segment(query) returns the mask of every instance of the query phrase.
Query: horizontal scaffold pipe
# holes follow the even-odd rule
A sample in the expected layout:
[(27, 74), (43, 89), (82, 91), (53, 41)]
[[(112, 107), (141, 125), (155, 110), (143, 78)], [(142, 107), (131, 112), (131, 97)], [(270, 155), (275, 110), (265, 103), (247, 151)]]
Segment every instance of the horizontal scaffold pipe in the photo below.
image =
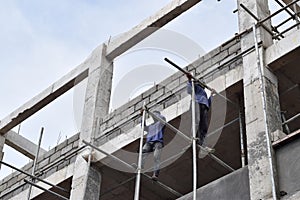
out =
[(10, 168), (15, 170), (28, 176), (32, 178), (42, 182), (48, 185), (56, 188), (65, 192), (69, 192), (67, 190), (61, 187), (57, 186), (56, 185), (42, 179), (27, 172), (17, 168), (9, 164), (2, 161), (0, 161), (0, 163), (5, 165)]
[[(169, 128), (175, 132), (175, 133), (179, 133), (179, 135), (183, 137), (186, 140), (190, 142), (192, 142), (192, 138), (191, 138), (187, 136), (179, 130), (177, 129), (169, 123), (158, 117), (152, 112), (148, 110), (147, 110), (150, 115), (157, 120), (164, 124)], [(223, 161), (201, 146), (199, 145), (197, 145), (200, 149), (208, 153), (208, 156), (215, 160), (217, 162), (224, 167), (230, 171), (235, 171), (234, 169)]]
[[(87, 145), (104, 154), (109, 157), (110, 157), (126, 166), (127, 167), (135, 172), (136, 170), (136, 168), (129, 164), (117, 157), (104, 151), (92, 144), (87, 142), (88, 141), (83, 140), (82, 142)], [(164, 184), (159, 181), (155, 181), (156, 184), (160, 186), (166, 190), (170, 191), (170, 192), (179, 197), (183, 196), (182, 194), (176, 191), (168, 186)], [(142, 173), (143, 175), (149, 179), (153, 179), (150, 176), (144, 173)]]
[(223, 98), (227, 101), (234, 105), (234, 106), (238, 107), (237, 103), (234, 102), (227, 98), (223, 95), (217, 92), (212, 88), (202, 82), (198, 79), (192, 75), (186, 70), (182, 68), (169, 59), (167, 58), (164, 59), (164, 60), (173, 66), (180, 71), (186, 75), (189, 75), (190, 76), (202, 86), (200, 87), (206, 88), (211, 91), (215, 91), (215, 93), (219, 96)]
[(50, 190), (44, 188), (28, 180), (24, 179), (24, 183), (25, 182), (33, 186), (38, 188), (39, 189), (40, 189), (53, 195), (62, 199), (69, 200), (69, 199), (57, 193)]

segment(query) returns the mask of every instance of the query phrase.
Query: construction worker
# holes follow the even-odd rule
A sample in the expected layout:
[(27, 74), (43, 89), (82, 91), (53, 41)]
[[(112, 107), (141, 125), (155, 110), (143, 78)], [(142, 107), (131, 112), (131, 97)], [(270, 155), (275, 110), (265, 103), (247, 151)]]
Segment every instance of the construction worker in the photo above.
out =
[[(153, 180), (157, 181), (160, 169), (160, 160), (161, 152), (164, 142), (163, 144), (163, 139), (165, 127), (165, 125), (159, 121), (157, 119), (153, 118), (154, 122), (148, 126), (147, 126), (145, 121), (144, 131), (145, 130), (147, 132), (146, 141), (142, 149), (142, 169), (144, 165), (146, 157), (148, 156), (150, 152), (154, 152), (154, 172), (152, 178)], [(165, 121), (166, 120), (164, 116), (158, 111), (153, 111), (154, 114), (158, 117)], [(141, 115), (143, 111), (144, 110), (141, 110)]]
[[(212, 153), (215, 150), (210, 148), (205, 145), (205, 139), (208, 129), (208, 112), (211, 105), (211, 98), (214, 93), (215, 95), (215, 90), (211, 90), (211, 96), (208, 98), (204, 88), (199, 82), (195, 81), (194, 83), (195, 93), (195, 97), (196, 105), (195, 103), (196, 128), (197, 132), (196, 134), (197, 140), (198, 138), (197, 143), (201, 146), (207, 151)], [(187, 91), (190, 95), (192, 92), (192, 81), (191, 83), (192, 75), (190, 74), (186, 74), (187, 78), (188, 78), (187, 87)]]

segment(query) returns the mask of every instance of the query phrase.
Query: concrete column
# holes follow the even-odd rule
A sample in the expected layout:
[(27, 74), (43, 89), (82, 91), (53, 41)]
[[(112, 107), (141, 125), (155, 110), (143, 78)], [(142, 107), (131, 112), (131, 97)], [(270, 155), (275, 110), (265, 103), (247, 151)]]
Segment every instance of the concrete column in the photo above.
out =
[[(240, 5), (241, 4), (242, 4), (251, 11), (254, 15), (260, 19), (264, 19), (266, 17), (270, 15), (270, 13), (268, 5), (268, 0), (237, 0), (238, 5), (239, 31), (241, 32), (252, 27), (253, 24), (257, 22), (254, 18), (247, 13)], [(263, 41), (263, 45), (266, 47), (270, 46), (273, 42), (272, 40), (272, 36), (264, 29), (260, 26), (257, 31), (258, 33), (258, 41)], [(250, 32), (249, 34), (243, 36), (242, 41), (241, 39), (242, 46), (242, 50), (243, 50), (253, 45), (253, 36)], [(264, 22), (265, 25), (271, 30), (271, 20)]]
[[(0, 161), (2, 161), (4, 154), (3, 150), (5, 142), (5, 136), (4, 138), (1, 134), (0, 137)], [(1, 163), (0, 165), (0, 170), (1, 168)]]
[[(82, 140), (91, 142), (95, 134), (99, 135), (98, 131), (100, 127), (96, 127), (96, 122), (97, 120), (101, 121), (103, 117), (108, 114), (111, 91), (113, 64), (105, 57), (106, 53), (106, 46), (102, 45), (95, 49), (89, 58), (83, 63), (89, 66), (88, 84), (87, 84), (84, 108), (80, 136), (80, 145), (83, 145)], [(70, 199), (75, 200), (90, 200), (98, 199), (100, 194), (101, 175), (99, 171), (91, 166), (83, 157), (84, 156), (91, 152), (88, 147), (77, 156), (75, 163), (74, 176), (73, 174), (71, 195)]]
[(95, 200), (99, 199), (100, 195), (101, 178), (101, 174), (97, 169), (92, 166), (89, 166), (88, 162), (82, 157), (82, 153), (76, 157), (74, 172), (72, 180), (72, 186), (70, 200)]
[(83, 140), (90, 141), (92, 134), (102, 134), (94, 130), (97, 123), (96, 120), (101, 121), (108, 113), (111, 93), (113, 66), (112, 61), (110, 61), (105, 57), (106, 53), (106, 47), (104, 44), (96, 49), (94, 51), (85, 63), (90, 66), (89, 67), (88, 82), (86, 90), (85, 101), (81, 128), (80, 139)]
[[(277, 79), (273, 73), (264, 65), (263, 61), (264, 53), (263, 48), (259, 48), (259, 62), (255, 51), (243, 57), (243, 65), (244, 75), (243, 80), (245, 108), (245, 114), (247, 141), (249, 175), (250, 195), (252, 200), (265, 199), (271, 198), (276, 199), (272, 193), (274, 188), (277, 189), (276, 181), (276, 169), (274, 159), (274, 152), (271, 146), (270, 134), (277, 129), (281, 129), (280, 110), (278, 91)], [(262, 19), (269, 15), (268, 0), (238, 0), (238, 4), (242, 3), (258, 17)], [(251, 27), (255, 21), (254, 19), (239, 6), (239, 24), (240, 32)], [(258, 27), (257, 32), (257, 38), (258, 42), (262, 41), (264, 46), (268, 46), (272, 44), (272, 39), (270, 34), (265, 31), (262, 27)], [(251, 32), (241, 38), (242, 51), (254, 45), (254, 37), (253, 32)], [(260, 76), (259, 69), (262, 65), (264, 87), (262, 86)], [(263, 96), (265, 101), (265, 108), (266, 116), (264, 115)]]

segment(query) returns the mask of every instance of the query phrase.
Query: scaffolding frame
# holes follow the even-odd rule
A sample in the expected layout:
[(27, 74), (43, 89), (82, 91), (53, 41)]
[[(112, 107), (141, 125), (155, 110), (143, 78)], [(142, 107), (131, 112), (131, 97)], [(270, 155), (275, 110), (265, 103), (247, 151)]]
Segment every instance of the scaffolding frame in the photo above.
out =
[(195, 100), (195, 80), (192, 80), (192, 95), (191, 93), (192, 98), (191, 102), (192, 104), (192, 143), (193, 161), (193, 200), (196, 200), (197, 198), (197, 166), (196, 149), (196, 140), (197, 142), (198, 138), (196, 138), (196, 121)]
[[(280, 40), (279, 36), (282, 36), (280, 37), (284, 38), (284, 35), (283, 34), (287, 32), (296, 27), (298, 27), (299, 29), (300, 22), (297, 17), (300, 12), (296, 12), (296, 9), (294, 14), (289, 11), (288, 8), (290, 8), (290, 6), (296, 5), (297, 2), (299, 2), (299, 0), (295, 0), (285, 6), (281, 4), (278, 0), (275, 0), (282, 8), (276, 11), (263, 19), (259, 19), (256, 15), (251, 12), (247, 7), (242, 4), (240, 4), (241, 8), (242, 8), (252, 17), (256, 20), (255, 26), (258, 27), (258, 26), (262, 26), (272, 37), (272, 39), (276, 39)], [(263, 23), (280, 13), (280, 12), (285, 11), (292, 17), (290, 17), (282, 22), (278, 25), (277, 26), (273, 26), (271, 25), (272, 30), (271, 30), (264, 24)], [(279, 27), (291, 20), (291, 19), (295, 19), (296, 21), (296, 23), (288, 28), (280, 32), (276, 29)], [(274, 34), (273, 31), (277, 33), (278, 34)], [(252, 30), (253, 32), (253, 27)]]
[(145, 125), (145, 119), (146, 115), (145, 110), (145, 101), (143, 104), (142, 119), (140, 139), (139, 148), (138, 164), (136, 176), (136, 180), (135, 191), (134, 200), (139, 200), (140, 182), (141, 177), (142, 161), (142, 157), (143, 141)]
[[(137, 169), (133, 166), (127, 163), (121, 159), (100, 149), (94, 145), (84, 140), (82, 142), (88, 146), (92, 147), (92, 148), (117, 161), (127, 167), (127, 168), (132, 170), (132, 172), (135, 172)], [(179, 197), (183, 196), (183, 195), (170, 187), (164, 184), (159, 181), (154, 181), (156, 184), (160, 186), (166, 190), (167, 190), (175, 195)], [(149, 175), (146, 174), (141, 172), (141, 174), (142, 174), (149, 179), (153, 180), (152, 179)]]
[[(52, 187), (60, 190), (64, 192), (68, 192), (67, 190), (63, 188), (44, 180), (36, 176), (36, 168), (37, 162), (39, 155), (40, 148), (44, 130), (44, 127), (41, 128), (41, 129), (39, 138), (37, 148), (36, 154), (33, 163), (33, 165), (31, 174), (25, 171), (19, 169), (11, 165), (0, 160), (0, 164), (3, 164), (8, 167), (26, 175), (30, 177), (28, 178), (31, 178), (31, 181), (26, 179), (24, 179), (25, 184), (30, 184), (29, 185), (27, 196), (27, 199), (30, 200), (31, 198), (31, 194), (32, 186), (33, 186), (44, 191), (56, 196), (62, 199), (69, 199), (57, 193), (47, 189), (34, 183), (37, 180), (42, 182)], [(19, 187), (25, 185), (23, 184), (21, 184)], [(7, 195), (5, 194), (0, 197)]]
[[(148, 112), (151, 116), (152, 117), (158, 120), (176, 133), (178, 133), (182, 138), (191, 143), (192, 143), (193, 139), (194, 138), (191, 138), (186, 135), (169, 123), (158, 117), (152, 112), (148, 110), (147, 110)], [(234, 169), (227, 164), (212, 153), (208, 152), (206, 149), (199, 145), (196, 146), (200, 148), (200, 149), (208, 153), (208, 157), (209, 156), (217, 162), (228, 170), (232, 172), (235, 171)]]
[[(62, 191), (67, 193), (70, 192), (61, 187), (44, 180), (43, 179), (38, 177), (40, 175), (43, 174), (41, 171), (51, 168), (56, 165), (62, 161), (67, 159), (71, 156), (79, 151), (80, 151), (86, 147), (88, 145), (84, 145), (69, 154), (67, 154), (56, 161), (50, 165), (44, 168), (33, 175), (27, 172), (7, 163), (0, 160), (0, 164), (2, 164), (10, 168), (28, 176), (32, 179), (35, 180), (37, 180)], [(25, 183), (21, 184), (15, 188), (13, 189), (15, 190), (29, 183), (23, 182)], [(5, 196), (12, 191), (8, 191), (7, 193), (1, 195), (0, 198), (4, 197)], [(40, 185), (39, 187), (41, 187)], [(38, 173), (38, 176), (37, 175)]]
[(289, 7), (292, 11), (293, 10), (294, 13), (296, 13), (296, 5), (293, 0), (291, 3), (292, 6), (293, 4), (293, 9), (291, 9), (288, 5), (287, 7), (282, 4), (279, 0), (275, 0), (278, 5), (282, 7), (282, 9), (284, 9), (295, 21), (299, 21), (297, 15), (295, 15), (288, 10)]
[(56, 186), (56, 185), (42, 179), (27, 172), (17, 168), (18, 167), (15, 167), (5, 162), (1, 161), (0, 162), (0, 163), (10, 168), (15, 170), (32, 178), (42, 182), (48, 185), (60, 190), (64, 192), (68, 192), (67, 190), (59, 186)]
[[(69, 200), (69, 199), (57, 193), (50, 190), (44, 188), (38, 185), (33, 182), (26, 179), (24, 179), (24, 182), (28, 184), (30, 184), (30, 186), (33, 186), (46, 192), (62, 199)], [(30, 194), (29, 192), (28, 194)]]
[(289, 128), (288, 123), (289, 123), (300, 117), (300, 113), (298, 113), (288, 119), (286, 119), (284, 113), (281, 113), (282, 121), (283, 119), (282, 126), (286, 129), (287, 133), (288, 134), (292, 133), (291, 132)]
[[(288, 21), (297, 17), (297, 16), (300, 12), (293, 14), (288, 10), (288, 7), (298, 2), (300, 0), (296, 0), (292, 2), (283, 7), (282, 8), (278, 13), (274, 14), (274, 13), (266, 18), (262, 20), (260, 20), (254, 16), (253, 16), (257, 21), (257, 22), (252, 28), (255, 39), (256, 39), (255, 44), (255, 49), (257, 53), (259, 56), (258, 50), (259, 52), (259, 43), (257, 42), (256, 33), (256, 27), (261, 25), (267, 32), (271, 34), (274, 39), (278, 38), (279, 36), (284, 37), (283, 34), (295, 27), (299, 25), (300, 23), (299, 21), (295, 24), (287, 29), (278, 34), (274, 35), (272, 31), (265, 27), (262, 23), (267, 20), (284, 10), (292, 16), (283, 22), (276, 26), (272, 28), (277, 32), (277, 28), (282, 25)], [(33, 169), (33, 174), (28, 174), (28, 173), (16, 168), (12, 168), (29, 176), (34, 180), (38, 180), (64, 191), (66, 191), (65, 189), (50, 183), (41, 179), (36, 176), (34, 176), (35, 168), (34, 166)], [(288, 123), (292, 121), (300, 116), (300, 113), (299, 113), (289, 119), (284, 121), (281, 125), (285, 125)], [(193, 145), (193, 155), (194, 153), (194, 144), (196, 140), (193, 130), (193, 139), (190, 138), (187, 140), (192, 141)], [(32, 182), (25, 179), (24, 181), (36, 187), (41, 187)], [(217, 94), (223, 97), (226, 101), (231, 102), (231, 100), (225, 97), (218, 93)], [(1, 163), (7, 166), (11, 166), (10, 165), (1, 161), (0, 162)], [(145, 116), (145, 112), (143, 112), (143, 119)], [(46, 191), (47, 189), (43, 188), (39, 188)], [(198, 80), (197, 79), (193, 77), (195, 79), (191, 82), (194, 83), (194, 80)], [(91, 144), (86, 143), (86, 145), (90, 146)], [(179, 152), (181, 153), (174, 155), (176, 156), (183, 153)], [(241, 115), (239, 118), (241, 124)], [(39, 148), (38, 147), (37, 154), (38, 155)], [(259, 65), (261, 66), (261, 64), (258, 60)], [(208, 89), (210, 88), (206, 86), (207, 90)], [(129, 178), (132, 180), (134, 177)], [(166, 125), (169, 122), (165, 122)], [(214, 155), (209, 153), (208, 155)], [(107, 154), (105, 154), (111, 156), (113, 155)], [(177, 132), (180, 133), (179, 129)], [(260, 58), (258, 57), (258, 59), (263, 59), (261, 58)], [(30, 196), (30, 191), (29, 193), (29, 198)], [(174, 158), (172, 155), (172, 159)], [(146, 174), (140, 173), (144, 175)], [(277, 0), (274, 1), (278, 2)], [(242, 127), (242, 125), (239, 126)], [(190, 145), (187, 146), (190, 147)], [(251, 13), (250, 11), (249, 14)], [(140, 153), (141, 155), (141, 150)], [(36, 164), (35, 162), (34, 165)]]
[[(178, 157), (180, 154), (180, 156), (190, 147), (192, 142), (193, 154), (193, 199), (195, 200), (197, 197), (197, 172), (196, 145), (203, 151), (207, 152), (207, 155), (225, 168), (231, 172), (235, 171), (234, 169), (212, 153), (208, 151), (203, 147), (196, 144), (197, 139), (196, 136), (195, 111), (195, 104), (193, 107), (192, 105), (193, 135), (191, 138), (186, 135), (172, 125), (168, 122), (162, 119), (157, 116), (147, 108), (144, 103), (143, 107), (142, 118), (142, 131), (140, 136), (139, 155), (138, 164), (137, 168), (131, 165), (119, 158), (102, 150), (90, 143), (84, 140), (82, 141), (85, 145), (89, 146), (103, 154), (117, 161), (133, 171), (133, 172), (137, 172), (137, 175), (129, 178), (123, 181), (114, 187), (104, 192), (103, 195), (107, 194), (116, 188), (122, 185), (127, 183), (135, 178), (136, 178), (136, 182), (134, 198), (135, 200), (139, 199), (140, 182), (140, 178), (141, 174), (145, 176), (150, 179), (152, 178), (146, 174), (141, 172), (142, 143), (143, 142), (144, 132), (145, 116), (146, 112), (153, 118), (159, 121), (165, 125), (169, 128), (174, 132), (179, 134), (182, 138), (191, 143), (185, 147), (178, 153), (172, 156), (166, 160), (161, 163), (162, 164), (168, 162), (173, 159)], [(179, 197), (184, 196), (175, 190), (164, 184), (159, 181), (155, 181), (158, 185), (167, 190), (173, 194)], [(237, 118), (222, 126), (221, 128), (228, 126), (238, 121), (241, 118)], [(219, 128), (210, 133), (211, 134), (217, 132), (220, 128)], [(193, 86), (192, 92), (193, 98), (195, 94)], [(154, 169), (152, 167), (146, 170)]]
[[(39, 152), (40, 148), (43, 135), (44, 129), (44, 127), (42, 127), (40, 133), (40, 135), (37, 148), (36, 154), (33, 165), (32, 169), (32, 173), (33, 177), (35, 175), (35, 171), (37, 162), (39, 156)], [(32, 185), (31, 183), (29, 187), (27, 199), (30, 200), (31, 192), (33, 183)], [(32, 183), (36, 182), (35, 181), (34, 177), (32, 180)]]
[(164, 60), (173, 66), (180, 71), (186, 75), (190, 75), (192, 77), (192, 81), (199, 83), (202, 86), (200, 87), (206, 88), (211, 91), (214, 91), (217, 95), (221, 97), (233, 105), (238, 108), (238, 104), (232, 101), (223, 95), (218, 92), (217, 92), (212, 88), (202, 82), (198, 79), (192, 74), (186, 70), (182, 68), (169, 59), (168, 58), (164, 58)]

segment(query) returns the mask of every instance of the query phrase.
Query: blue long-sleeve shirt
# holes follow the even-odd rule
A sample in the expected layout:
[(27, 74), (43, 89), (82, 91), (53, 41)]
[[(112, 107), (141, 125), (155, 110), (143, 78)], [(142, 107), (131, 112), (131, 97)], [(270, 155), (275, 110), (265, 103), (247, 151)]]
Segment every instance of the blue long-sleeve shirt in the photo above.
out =
[[(163, 143), (163, 137), (164, 133), (165, 125), (159, 121), (157, 121), (147, 126), (145, 124), (144, 130), (148, 132), (147, 136), (146, 137), (146, 142), (159, 142)], [(164, 116), (160, 115), (159, 116), (160, 118), (165, 121), (166, 120)]]
[[(196, 83), (194, 84), (195, 88), (195, 99), (197, 103), (206, 105), (208, 109), (209, 107), (210, 109), (211, 103), (211, 97), (208, 98), (206, 93), (204, 89), (205, 88), (203, 88), (198, 84)], [(187, 91), (190, 95), (192, 92), (192, 83), (193, 82), (189, 81), (187, 83)]]

